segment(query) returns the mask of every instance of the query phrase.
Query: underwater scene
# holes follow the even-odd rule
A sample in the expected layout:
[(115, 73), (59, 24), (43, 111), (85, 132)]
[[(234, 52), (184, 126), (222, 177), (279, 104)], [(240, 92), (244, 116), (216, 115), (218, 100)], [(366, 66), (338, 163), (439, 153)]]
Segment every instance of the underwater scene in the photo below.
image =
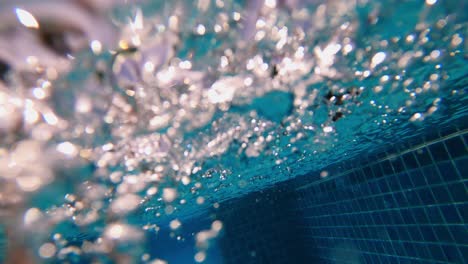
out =
[(55, 263), (149, 263), (468, 263), (468, 1), (460, 0), (46, 0), (0, 0), (0, 264)]

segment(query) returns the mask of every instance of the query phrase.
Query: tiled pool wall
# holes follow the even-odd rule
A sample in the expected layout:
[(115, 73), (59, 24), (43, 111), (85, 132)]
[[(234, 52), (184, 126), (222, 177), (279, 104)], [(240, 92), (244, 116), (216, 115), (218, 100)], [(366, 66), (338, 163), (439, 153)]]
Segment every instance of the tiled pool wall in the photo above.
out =
[(465, 263), (468, 259), (468, 147), (468, 131), (455, 128), (421, 137), (376, 154), (371, 154), (325, 168), (328, 173), (328, 177), (320, 178), (320, 172), (311, 173), (280, 184), (276, 187), (224, 204), (219, 217), (225, 222), (225, 234), (219, 243), (226, 263)]
[(249, 264), (266, 263), (299, 263), (307, 256), (300, 254), (303, 252), (297, 249), (297, 238), (296, 225), (291, 224), (293, 215), (287, 210), (295, 204), (295, 197), (291, 196), (287, 189), (282, 189), (278, 187), (250, 194), (244, 197), (226, 202), (222, 204), (217, 214), (218, 219), (222, 220), (224, 224), (223, 235), (219, 241), (219, 247), (223, 256), (224, 263), (229, 264), (245, 263)]
[[(345, 171), (297, 189), (298, 198), (294, 214), (296, 219), (302, 219), (298, 233), (299, 238), (309, 250), (307, 258), (316, 263), (465, 263), (468, 259), (468, 203), (467, 184), (468, 160), (467, 151), (468, 135), (467, 131), (450, 131), (453, 133), (440, 135), (429, 141), (390, 153), (378, 156), (363, 163), (351, 162)], [(352, 168), (352, 164), (359, 165)]]

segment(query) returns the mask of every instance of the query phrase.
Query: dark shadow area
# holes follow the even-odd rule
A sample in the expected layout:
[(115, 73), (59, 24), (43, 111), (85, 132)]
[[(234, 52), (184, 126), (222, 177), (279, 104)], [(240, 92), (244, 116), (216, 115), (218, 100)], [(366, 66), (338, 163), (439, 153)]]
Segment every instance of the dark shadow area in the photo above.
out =
[(279, 184), (272, 188), (258, 192), (252, 193), (244, 197), (228, 201), (222, 204), (217, 212), (217, 218), (221, 220), (224, 224), (224, 234), (219, 241), (219, 246), (221, 250), (226, 264), (235, 263), (310, 263), (306, 249), (303, 242), (298, 235), (299, 227), (302, 223), (302, 218), (297, 217), (294, 212), (296, 197), (290, 191), (285, 184)]

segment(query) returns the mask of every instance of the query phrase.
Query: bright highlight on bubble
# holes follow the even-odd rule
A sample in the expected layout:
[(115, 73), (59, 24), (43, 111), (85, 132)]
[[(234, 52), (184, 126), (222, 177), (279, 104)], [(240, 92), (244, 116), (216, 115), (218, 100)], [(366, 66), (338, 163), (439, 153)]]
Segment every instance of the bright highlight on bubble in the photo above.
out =
[(265, 0), (265, 5), (270, 8), (275, 8), (277, 4), (276, 1), (277, 0)]
[(38, 22), (32, 14), (25, 10), (20, 8), (16, 8), (15, 11), (17, 17), (20, 23), (26, 27), (31, 28), (37, 29), (39, 28), (39, 24)]
[(374, 68), (380, 64), (385, 60), (386, 56), (387, 55), (383, 52), (378, 52), (372, 57), (371, 62), (371, 68)]
[(77, 155), (78, 151), (78, 150), (76, 146), (69, 142), (64, 142), (57, 145), (57, 151), (58, 151), (68, 156), (70, 156), (72, 157)]

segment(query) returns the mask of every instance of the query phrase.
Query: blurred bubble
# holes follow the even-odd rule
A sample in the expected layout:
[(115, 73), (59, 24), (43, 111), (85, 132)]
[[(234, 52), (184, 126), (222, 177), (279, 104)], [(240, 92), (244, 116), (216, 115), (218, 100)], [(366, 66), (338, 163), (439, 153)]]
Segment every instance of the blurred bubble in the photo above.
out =
[(24, 225), (28, 227), (32, 226), (35, 222), (39, 221), (43, 215), (41, 211), (37, 208), (29, 208), (24, 215)]
[(177, 193), (176, 189), (172, 188), (164, 188), (163, 190), (163, 194), (162, 194), (164, 201), (169, 203), (174, 201), (177, 197)]
[(39, 248), (39, 252), (38, 252), (40, 257), (45, 258), (50, 258), (55, 255), (56, 251), (56, 247), (54, 244), (50, 243), (45, 243)]
[(132, 194), (128, 193), (130, 194), (124, 194), (120, 196), (119, 196), (112, 202), (110, 207), (112, 211), (116, 214), (125, 214), (130, 212), (136, 209), (139, 204), (141, 200), (141, 199), (138, 195)]
[(177, 219), (173, 220), (170, 223), (170, 227), (172, 230), (176, 230), (180, 228), (181, 226), (181, 222)]
[(108, 225), (104, 231), (104, 237), (112, 240), (131, 241), (137, 241), (141, 239), (143, 235), (142, 231), (141, 230), (131, 226), (125, 224), (119, 223), (113, 223), (109, 225)]

